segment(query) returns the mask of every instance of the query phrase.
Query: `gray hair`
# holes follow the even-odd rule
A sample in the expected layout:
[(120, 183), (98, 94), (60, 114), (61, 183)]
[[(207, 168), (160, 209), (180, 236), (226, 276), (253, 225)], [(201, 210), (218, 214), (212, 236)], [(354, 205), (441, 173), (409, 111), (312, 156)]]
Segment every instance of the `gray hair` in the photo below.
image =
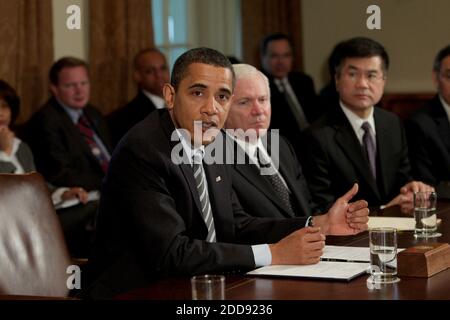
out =
[(268, 79), (263, 73), (253, 66), (248, 64), (233, 64), (233, 68), (236, 76), (236, 80), (238, 80), (244, 78), (248, 78), (257, 76), (261, 77), (264, 81), (268, 89), (269, 93), (270, 93), (269, 81)]

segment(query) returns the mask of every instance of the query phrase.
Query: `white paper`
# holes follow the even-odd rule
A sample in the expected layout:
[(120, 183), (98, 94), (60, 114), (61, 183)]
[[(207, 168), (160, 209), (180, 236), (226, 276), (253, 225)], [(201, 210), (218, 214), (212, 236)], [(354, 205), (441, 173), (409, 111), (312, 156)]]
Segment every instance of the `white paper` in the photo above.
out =
[[(320, 260), (327, 260), (347, 262), (370, 262), (370, 249), (367, 247), (358, 247), (342, 246), (338, 246), (326, 245), (324, 249), (323, 254)], [(397, 253), (401, 252), (406, 249), (402, 248), (397, 248)]]
[(368, 247), (360, 247), (338, 246), (326, 245), (324, 249), (323, 254), (321, 258), (323, 260), (337, 260), (353, 262), (370, 262), (370, 252)]
[(317, 278), (323, 279), (350, 280), (357, 276), (367, 272), (369, 265), (368, 263), (337, 262), (326, 261), (322, 261), (317, 264), (311, 265), (277, 265), (262, 267), (247, 273), (248, 275), (259, 276), (279, 276), (294, 277)]
[[(55, 204), (55, 209), (61, 209), (71, 207), (80, 204), (80, 200), (78, 198), (74, 198), (72, 199), (60, 202), (57, 204)], [(97, 200), (100, 198), (100, 192), (97, 190), (93, 190), (88, 193), (88, 202), (92, 201)]]

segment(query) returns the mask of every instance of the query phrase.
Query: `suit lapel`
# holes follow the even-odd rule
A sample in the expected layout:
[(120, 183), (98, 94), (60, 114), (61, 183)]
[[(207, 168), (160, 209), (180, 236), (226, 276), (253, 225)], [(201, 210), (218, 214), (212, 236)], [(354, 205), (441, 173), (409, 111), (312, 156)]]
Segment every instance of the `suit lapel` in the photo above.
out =
[(450, 154), (450, 122), (442, 104), (437, 95), (432, 102), (432, 111), (434, 115), (433, 118), (435, 120), (438, 132), (445, 146)]
[(266, 177), (261, 175), (260, 170), (257, 165), (250, 163), (250, 160), (244, 150), (234, 141), (228, 137), (226, 138), (232, 143), (228, 144), (227, 142), (227, 146), (231, 145), (236, 148), (239, 148), (239, 152), (245, 153), (245, 160), (246, 164), (237, 164), (237, 152), (234, 152), (234, 166), (236, 170), (240, 174), (251, 184), (279, 207), (279, 209), (283, 211), (288, 218), (292, 216), (286, 209), (284, 205), (279, 198), (274, 192), (272, 186)]
[[(179, 166), (188, 185), (192, 196), (197, 207), (199, 213), (201, 214), (201, 206), (199, 197), (193, 172), (193, 168), (190, 163), (183, 149), (183, 157), (182, 162)], [(160, 110), (161, 125), (163, 130), (170, 143), (170, 153), (176, 145), (180, 143), (181, 145), (181, 140), (172, 141), (171, 136), (175, 129), (171, 118), (169, 114), (166, 110)]]
[(380, 165), (377, 166), (378, 176), (382, 178), (384, 192), (389, 189), (390, 181), (393, 178), (388, 176), (386, 169), (390, 166), (389, 159), (392, 159), (392, 151), (396, 149), (390, 147), (392, 139), (390, 138), (391, 130), (381, 118), (376, 106), (374, 109), (374, 119), (376, 130), (376, 136), (377, 154), (379, 161)]
[[(338, 108), (334, 114), (335, 124), (334, 126), (336, 130), (335, 139), (336, 142), (347, 156), (350, 162), (352, 162), (355, 167), (376, 195), (380, 199), (378, 188), (370, 170), (367, 160), (363, 153), (363, 150), (355, 133), (348, 120), (340, 107)], [(378, 128), (377, 130), (377, 137), (378, 135)]]

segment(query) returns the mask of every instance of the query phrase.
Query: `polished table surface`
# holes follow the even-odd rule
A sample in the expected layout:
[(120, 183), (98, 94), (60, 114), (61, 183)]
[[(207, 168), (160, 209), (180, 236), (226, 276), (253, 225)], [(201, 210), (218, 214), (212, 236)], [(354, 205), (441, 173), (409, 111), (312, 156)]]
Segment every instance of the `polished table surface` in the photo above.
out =
[[(450, 268), (429, 278), (423, 278), (401, 277), (401, 281), (395, 284), (384, 285), (377, 288), (369, 288), (366, 281), (369, 274), (362, 275), (348, 282), (343, 282), (327, 280), (314, 280), (294, 278), (256, 277), (250, 277), (243, 275), (226, 275), (226, 300), (233, 300), (359, 300), (404, 300), (415, 299), (419, 300), (430, 299), (443, 299), (450, 300)], [(191, 300), (190, 282), (189, 278), (171, 278), (161, 280), (152, 284), (145, 288), (138, 289), (118, 297), (118, 299)], [(412, 231), (406, 231), (398, 232), (398, 248), (405, 248), (420, 244), (433, 242), (450, 243), (450, 201), (440, 199), (437, 210), (438, 216), (442, 221), (438, 228), (438, 232), (442, 233), (442, 237), (427, 239), (415, 239)], [(326, 244), (368, 247), (368, 231), (356, 236), (340, 237), (327, 237)], [(398, 207), (371, 213), (371, 215), (392, 216), (402, 216)]]

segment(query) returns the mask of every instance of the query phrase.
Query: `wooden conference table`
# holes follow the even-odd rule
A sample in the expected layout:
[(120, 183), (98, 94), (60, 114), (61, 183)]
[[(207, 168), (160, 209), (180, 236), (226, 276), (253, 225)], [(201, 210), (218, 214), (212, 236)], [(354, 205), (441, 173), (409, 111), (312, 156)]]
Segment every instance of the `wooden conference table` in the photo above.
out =
[[(366, 282), (368, 275), (363, 275), (349, 282), (344, 282), (325, 280), (310, 280), (294, 278), (283, 278), (251, 277), (243, 275), (226, 275), (226, 300), (233, 300), (379, 300), (406, 300), (413, 299), (422, 300), (431, 299), (436, 300), (443, 299), (450, 300), (450, 268), (429, 278), (420, 278), (402, 277), (400, 283), (385, 285), (375, 289), (368, 287)], [(138, 289), (117, 297), (119, 299), (181, 300), (191, 300), (190, 278), (171, 278), (158, 281), (145, 288)], [(438, 216), (442, 221), (438, 228), (438, 232), (442, 233), (442, 237), (429, 239), (414, 239), (412, 231), (398, 232), (398, 248), (405, 248), (420, 244), (433, 242), (450, 243), (450, 200), (440, 200), (437, 209)], [(327, 237), (326, 244), (353, 246), (368, 246), (368, 231), (356, 236), (340, 237)], [(391, 216), (402, 216), (398, 208), (393, 208), (386, 210), (372, 212), (371, 215)]]

